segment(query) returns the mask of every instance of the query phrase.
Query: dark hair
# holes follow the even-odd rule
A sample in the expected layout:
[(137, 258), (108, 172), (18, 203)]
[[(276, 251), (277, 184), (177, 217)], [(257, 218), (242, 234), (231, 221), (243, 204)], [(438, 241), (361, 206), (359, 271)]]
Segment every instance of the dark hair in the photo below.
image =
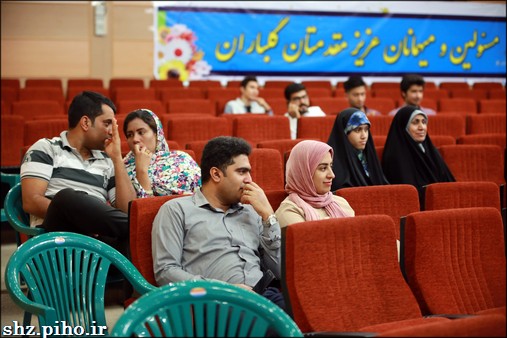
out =
[(144, 122), (152, 129), (155, 134), (157, 134), (157, 125), (153, 117), (147, 110), (143, 109), (139, 109), (131, 112), (127, 115), (124, 121), (123, 128), (123, 130), (126, 137), (128, 124), (133, 120), (137, 118), (141, 119)]
[(83, 91), (75, 96), (72, 101), (69, 108), (68, 113), (68, 123), (70, 129), (76, 127), (80, 120), (83, 116), (87, 116), (93, 123), (96, 117), (103, 114), (102, 107), (103, 104), (108, 105), (113, 111), (116, 115), (116, 108), (114, 104), (110, 99), (99, 93), (94, 92), (90, 91)]
[(303, 90), (306, 90), (306, 88), (303, 84), (294, 82), (294, 83), (289, 84), (285, 89), (284, 94), (287, 101), (290, 101), (291, 95), (295, 93), (299, 92)]
[(423, 77), (417, 74), (407, 74), (403, 76), (400, 84), (400, 88), (402, 92), (407, 92), (412, 85), (424, 86), (425, 84)]
[(354, 76), (350, 76), (348, 80), (343, 83), (344, 88), (345, 92), (348, 92), (353, 89), (361, 86), (365, 86), (366, 88), (366, 84), (364, 81), (361, 76), (357, 75), (352, 75)]
[(247, 84), (252, 81), (257, 82), (258, 84), (257, 78), (254, 76), (246, 76), (240, 83), (240, 87), (246, 88)]
[(234, 163), (233, 158), (240, 155), (245, 155), (249, 156), (251, 152), (251, 147), (248, 142), (241, 138), (229, 136), (220, 136), (212, 139), (206, 144), (203, 150), (201, 161), (201, 181), (204, 185), (210, 178), (210, 169), (214, 167), (218, 168), (225, 174), (228, 166)]

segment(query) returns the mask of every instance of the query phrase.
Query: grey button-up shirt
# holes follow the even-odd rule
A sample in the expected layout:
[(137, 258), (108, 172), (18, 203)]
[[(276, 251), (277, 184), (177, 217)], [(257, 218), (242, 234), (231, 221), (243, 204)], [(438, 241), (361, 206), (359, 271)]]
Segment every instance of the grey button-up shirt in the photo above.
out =
[(152, 231), (152, 251), (155, 277), (158, 284), (163, 285), (173, 282), (196, 279), (214, 279), (236, 284), (245, 284), (253, 287), (262, 277), (261, 264), (266, 268), (272, 270), (276, 277), (280, 278), (280, 253), (281, 235), (279, 223), (269, 226), (264, 226), (261, 218), (251, 206), (239, 204), (233, 206), (225, 212), (210, 205), (199, 189), (194, 195), (171, 200), (163, 204), (154, 220)]

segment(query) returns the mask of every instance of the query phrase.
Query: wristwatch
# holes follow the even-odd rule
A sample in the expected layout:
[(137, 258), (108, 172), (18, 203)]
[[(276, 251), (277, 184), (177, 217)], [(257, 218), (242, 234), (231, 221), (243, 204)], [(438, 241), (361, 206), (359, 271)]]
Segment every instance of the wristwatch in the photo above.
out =
[(267, 226), (271, 226), (277, 224), (278, 222), (277, 218), (276, 218), (275, 214), (271, 214), (266, 220), (267, 221), (263, 221), (263, 225)]

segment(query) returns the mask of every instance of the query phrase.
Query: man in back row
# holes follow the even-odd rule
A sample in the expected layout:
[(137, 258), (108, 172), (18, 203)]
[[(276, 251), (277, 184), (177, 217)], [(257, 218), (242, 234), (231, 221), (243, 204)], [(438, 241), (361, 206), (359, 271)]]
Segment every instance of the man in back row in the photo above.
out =
[(427, 115), (436, 115), (436, 113), (433, 109), (422, 107), (421, 105), (423, 98), (424, 89), (425, 83), (423, 77), (417, 74), (407, 74), (402, 77), (400, 84), (401, 95), (404, 100), (404, 104), (400, 107), (393, 109), (388, 115), (394, 115), (402, 108), (408, 105), (416, 106)]
[(356, 108), (362, 111), (365, 115), (370, 116), (381, 115), (380, 111), (366, 107), (366, 84), (360, 75), (352, 75), (343, 84), (345, 92), (345, 96), (350, 106), (351, 107)]
[(273, 115), (272, 110), (268, 103), (263, 98), (259, 97), (259, 86), (256, 77), (252, 76), (247, 76), (240, 82), (240, 89), (241, 95), (234, 100), (228, 101), (224, 110), (224, 114), (244, 114), (248, 113), (257, 114), (262, 114)]
[(294, 82), (288, 85), (285, 89), (284, 94), (287, 101), (287, 113), (284, 115), (289, 118), (291, 138), (296, 140), (297, 136), (297, 129), (298, 119), (302, 117), (311, 117), (326, 116), (326, 115), (319, 106), (310, 106), (310, 99), (306, 90), (306, 88), (303, 84)]

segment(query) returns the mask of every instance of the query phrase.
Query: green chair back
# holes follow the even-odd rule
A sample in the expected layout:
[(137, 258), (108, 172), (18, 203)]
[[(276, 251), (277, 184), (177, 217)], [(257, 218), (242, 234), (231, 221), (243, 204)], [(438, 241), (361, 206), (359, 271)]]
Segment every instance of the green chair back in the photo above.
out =
[[(107, 274), (111, 265), (115, 266), (126, 278), (137, 292), (144, 294), (157, 288), (147, 282), (128, 259), (112, 247), (94, 238), (79, 234), (67, 232), (52, 232), (42, 234), (30, 239), (20, 246), (10, 258), (6, 266), (5, 277), (6, 288), (14, 302), (25, 311), (38, 316), (40, 326), (52, 326), (57, 333), (56, 328), (62, 332), (63, 325), (67, 325), (73, 328), (83, 328), (85, 333), (92, 334), (97, 334), (97, 327), (106, 326), (104, 302), (104, 296)], [(28, 289), (29, 297), (25, 295), (20, 285), (20, 277), (26, 284)], [(103, 333), (108, 334), (107, 327)]]
[[(18, 183), (20, 182), (20, 174), (12, 174), (1, 172), (0, 174), (1, 174), (0, 178), (2, 183), (7, 183), (9, 187), (9, 190)], [(5, 212), (4, 207), (2, 207), (1, 212), (1, 222), (6, 222), (7, 218)], [(4, 203), (5, 205), (5, 201), (4, 199)]]
[[(40, 228), (30, 227), (29, 215), (24, 211), (22, 206), (21, 183), (18, 183), (11, 188), (6, 196), (4, 204), (5, 213), (8, 221), (11, 226), (16, 230), (17, 234), (26, 234), (29, 238), (35, 236), (39, 235), (45, 232), (44, 229)], [(18, 247), (21, 243), (18, 236)]]
[(224, 282), (205, 280), (180, 282), (166, 285), (141, 297), (127, 308), (125, 312), (120, 317), (113, 328), (110, 336), (119, 337), (247, 337), (253, 336), (258, 337), (265, 336), (268, 329), (282, 337), (304, 337), (292, 319), (279, 307), (262, 296), (255, 293)]

